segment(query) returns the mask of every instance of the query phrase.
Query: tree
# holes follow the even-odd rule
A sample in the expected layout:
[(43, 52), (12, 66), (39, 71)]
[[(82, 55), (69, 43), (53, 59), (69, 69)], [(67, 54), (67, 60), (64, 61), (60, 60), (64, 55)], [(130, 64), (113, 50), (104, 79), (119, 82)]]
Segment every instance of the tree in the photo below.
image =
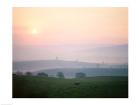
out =
[(13, 74), (20, 76), (24, 74), (20, 71), (18, 71)]
[(57, 75), (55, 75), (59, 78), (64, 78), (64, 76), (63, 72), (57, 72)]
[(31, 76), (33, 74), (30, 72), (26, 72), (26, 75)]
[(86, 74), (81, 72), (77, 73), (76, 73), (75, 77), (78, 78), (85, 78), (86, 76)]
[(48, 74), (44, 73), (45, 72), (41, 72), (37, 74), (39, 76), (43, 76), (48, 77)]

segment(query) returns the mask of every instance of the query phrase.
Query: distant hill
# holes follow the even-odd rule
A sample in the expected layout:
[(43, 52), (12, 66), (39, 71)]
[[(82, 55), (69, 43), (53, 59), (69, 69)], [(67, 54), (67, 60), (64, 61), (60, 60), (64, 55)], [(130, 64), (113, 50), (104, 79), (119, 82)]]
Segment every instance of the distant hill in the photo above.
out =
[(34, 71), (42, 69), (49, 69), (64, 68), (83, 68), (85, 67), (92, 68), (96, 67), (97, 64), (95, 63), (88, 63), (84, 62), (72, 61), (56, 60), (39, 60), (37, 61), (27, 61), (13, 62), (13, 70), (15, 71), (19, 70), (26, 71), (26, 70), (28, 71), (32, 71), (32, 70)]
[(80, 62), (76, 61), (72, 61), (56, 60), (39, 60), (37, 61), (27, 61), (13, 62), (13, 71), (21, 71), (23, 72), (30, 71), (32, 72), (41, 70), (46, 69), (54, 69), (69, 68), (75, 68), (73, 69), (80, 68), (127, 68), (127, 65), (106, 65), (94, 63)]

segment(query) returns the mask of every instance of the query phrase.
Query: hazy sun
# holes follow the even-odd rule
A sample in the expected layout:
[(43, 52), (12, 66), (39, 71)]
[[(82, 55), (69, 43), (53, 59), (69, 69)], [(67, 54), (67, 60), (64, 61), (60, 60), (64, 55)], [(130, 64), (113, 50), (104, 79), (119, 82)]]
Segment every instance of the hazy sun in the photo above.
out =
[(31, 30), (32, 35), (37, 35), (38, 34), (38, 30), (34, 28), (34, 29)]

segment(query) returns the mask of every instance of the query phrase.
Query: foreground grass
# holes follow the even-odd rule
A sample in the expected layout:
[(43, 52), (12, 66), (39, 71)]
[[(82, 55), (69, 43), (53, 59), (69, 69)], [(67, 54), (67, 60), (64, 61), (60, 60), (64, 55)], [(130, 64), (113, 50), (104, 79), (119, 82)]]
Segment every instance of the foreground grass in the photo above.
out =
[[(92, 77), (81, 79), (61, 79), (48, 77), (30, 76), (13, 76), (13, 97), (16, 98), (64, 98), (62, 97), (67, 98), (127, 98), (128, 96), (128, 77)], [(76, 83), (77, 81), (81, 84), (77, 85), (75, 85), (75, 81)]]

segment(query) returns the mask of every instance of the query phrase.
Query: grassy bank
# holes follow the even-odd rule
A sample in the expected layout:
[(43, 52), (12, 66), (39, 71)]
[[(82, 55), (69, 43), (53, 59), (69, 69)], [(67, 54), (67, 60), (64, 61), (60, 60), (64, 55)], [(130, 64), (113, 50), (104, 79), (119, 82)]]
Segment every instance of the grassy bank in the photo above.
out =
[[(104, 76), (96, 77), (89, 77), (81, 79), (63, 79), (47, 77), (35, 76), (13, 76), (13, 98), (62, 98), (60, 97), (69, 98), (122, 98), (127, 98), (128, 96), (128, 77), (111, 77), (107, 76), (103, 77)], [(77, 82), (80, 84), (75, 84)]]

